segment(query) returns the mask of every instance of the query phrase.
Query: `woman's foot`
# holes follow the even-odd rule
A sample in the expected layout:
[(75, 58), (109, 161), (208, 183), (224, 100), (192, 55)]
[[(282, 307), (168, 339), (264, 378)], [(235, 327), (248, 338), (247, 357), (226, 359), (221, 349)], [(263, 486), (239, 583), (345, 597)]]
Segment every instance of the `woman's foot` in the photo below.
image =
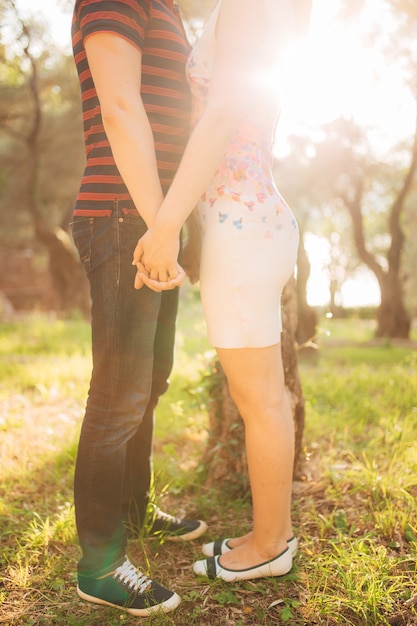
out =
[[(193, 566), (193, 571), (198, 575), (206, 576), (211, 579), (220, 578), (227, 582), (233, 582), (273, 576), (281, 576), (286, 574), (292, 569), (292, 553), (288, 547), (275, 557), (268, 560), (259, 561), (254, 565), (249, 563), (253, 560), (253, 556), (250, 558), (247, 550), (237, 548), (224, 555), (217, 556), (195, 562)], [(236, 558), (236, 554), (242, 552), (244, 554), (237, 554), (242, 558)]]
[(233, 539), (229, 538), (219, 539), (213, 542), (210, 542), (202, 545), (202, 553), (207, 557), (219, 556), (233, 549), (234, 546), (230, 545)]

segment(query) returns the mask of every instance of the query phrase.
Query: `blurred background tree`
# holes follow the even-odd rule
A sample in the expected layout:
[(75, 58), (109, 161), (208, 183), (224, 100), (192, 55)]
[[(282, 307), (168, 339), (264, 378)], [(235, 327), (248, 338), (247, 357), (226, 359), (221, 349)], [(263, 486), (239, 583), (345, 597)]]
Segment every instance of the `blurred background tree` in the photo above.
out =
[[(409, 261), (415, 259), (416, 209), (417, 120), (410, 127), (408, 137), (392, 138), (389, 144), (382, 142), (371, 115), (366, 123), (351, 116), (337, 117), (319, 127), (310, 128), (302, 135), (290, 137), (288, 153), (276, 163), (276, 175), (282, 189), (295, 209), (305, 240), (312, 233), (320, 236), (328, 248), (326, 272), (329, 284), (329, 309), (334, 314), (340, 313), (340, 294), (346, 279), (365, 266), (374, 276), (379, 286), (380, 302), (376, 314), (376, 337), (406, 338), (410, 336), (411, 321), (416, 312), (416, 278)], [(383, 0), (379, 3), (380, 19), (369, 19), (378, 8), (374, 1), (350, 2), (343, 0), (339, 3), (338, 19), (343, 21), (346, 29), (355, 29), (380, 62), (373, 69), (372, 80), (380, 83), (388, 80), (386, 76), (387, 68), (395, 66), (401, 72), (402, 86), (414, 100), (414, 108), (417, 113), (417, 24), (415, 3), (398, 0)], [(299, 339), (301, 343), (313, 335), (312, 320), (305, 295), (309, 267), (301, 248), (298, 268), (300, 320)], [(361, 30), (356, 27), (359, 17), (368, 10), (368, 15)], [(353, 63), (348, 69), (353, 74), (360, 69)], [(387, 119), (387, 127), (396, 121)], [(399, 86), (393, 82), (392, 90)], [(340, 74), (347, 70), (341, 67)]]
[[(41, 23), (34, 20), (23, 20), (14, 2), (10, 0), (2, 0), (2, 14), (8, 27), (1, 40), (0, 57), (0, 70), (2, 78), (0, 89), (0, 150), (1, 182), (0, 215), (1, 224), (0, 237), (6, 264), (10, 257), (15, 258), (16, 249), (24, 249), (17, 277), (8, 285), (7, 294), (12, 299), (16, 290), (28, 290), (30, 304), (33, 285), (27, 282), (26, 272), (32, 261), (46, 269), (46, 277), (50, 279), (52, 289), (48, 292), (47, 305), (62, 312), (80, 308), (85, 314), (88, 310), (88, 295), (85, 278), (68, 233), (75, 193), (80, 179), (84, 158), (78, 83), (74, 71), (73, 60), (54, 45)], [(17, 303), (22, 300), (17, 293)]]

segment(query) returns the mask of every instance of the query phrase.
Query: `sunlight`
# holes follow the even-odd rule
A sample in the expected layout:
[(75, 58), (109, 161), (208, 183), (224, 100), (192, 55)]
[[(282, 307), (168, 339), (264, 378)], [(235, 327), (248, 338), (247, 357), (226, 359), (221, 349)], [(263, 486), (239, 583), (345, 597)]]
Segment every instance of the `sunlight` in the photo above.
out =
[(306, 250), (311, 267), (310, 275), (307, 286), (307, 300), (310, 306), (323, 306), (329, 303), (330, 298), (329, 281), (329, 273), (327, 268), (330, 261), (330, 247), (329, 242), (325, 239), (314, 235), (310, 233), (306, 233), (304, 239)]
[[(416, 104), (410, 89), (406, 87), (403, 74), (393, 59), (390, 64), (373, 42), (372, 32), (383, 24), (389, 33), (392, 21), (389, 14), (379, 0), (367, 0), (361, 14), (345, 23), (338, 17), (338, 3), (325, 0), (314, 0), (310, 35), (303, 50), (294, 58), (292, 68), (287, 72), (282, 115), (277, 131), (274, 152), (277, 157), (284, 157), (289, 155), (288, 136), (308, 133), (340, 117), (351, 119), (367, 128), (367, 136), (375, 152), (384, 158), (396, 143), (411, 136), (415, 127)], [(329, 301), (329, 252), (326, 240), (312, 236), (306, 238), (306, 248), (311, 264), (311, 273), (307, 290), (308, 301), (312, 305), (326, 305)], [(364, 267), (347, 279), (341, 290), (341, 306), (377, 306), (380, 301), (380, 290), (374, 275)]]
[(351, 278), (347, 278), (341, 288), (341, 306), (346, 307), (377, 306), (380, 304), (380, 289), (374, 274), (370, 272), (367, 268), (360, 268)]
[(278, 140), (301, 126), (316, 127), (342, 116), (355, 119), (358, 123), (368, 125), (376, 143), (383, 149), (402, 138), (408, 137), (414, 128), (415, 116), (415, 101), (410, 90), (405, 87), (403, 75), (394, 61), (389, 65), (372, 41), (372, 31), (382, 23), (389, 31), (391, 22), (389, 13), (384, 9), (379, 0), (368, 0), (361, 16), (344, 23), (338, 15), (338, 2), (330, 3), (326, 0), (314, 0), (310, 34), (304, 50), (287, 76), (285, 105), (278, 136)]
[[(309, 305), (322, 307), (328, 305), (330, 301), (330, 266), (331, 258), (329, 240), (306, 232), (304, 241), (311, 268), (310, 274), (307, 286), (307, 300)], [(344, 279), (336, 299), (336, 305), (351, 308), (362, 306), (377, 306), (380, 302), (380, 289), (376, 277), (365, 267), (361, 266)]]

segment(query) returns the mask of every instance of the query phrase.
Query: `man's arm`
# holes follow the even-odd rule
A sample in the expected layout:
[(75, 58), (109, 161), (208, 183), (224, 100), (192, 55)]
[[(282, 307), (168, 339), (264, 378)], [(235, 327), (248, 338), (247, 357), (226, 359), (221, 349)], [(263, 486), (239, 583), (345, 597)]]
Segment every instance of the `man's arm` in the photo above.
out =
[(139, 213), (149, 227), (152, 223), (163, 200), (163, 195), (159, 178), (153, 135), (140, 93), (142, 56), (139, 50), (131, 43), (117, 34), (109, 32), (92, 33), (86, 40), (85, 47), (88, 61), (100, 103), (103, 122), (116, 164)]

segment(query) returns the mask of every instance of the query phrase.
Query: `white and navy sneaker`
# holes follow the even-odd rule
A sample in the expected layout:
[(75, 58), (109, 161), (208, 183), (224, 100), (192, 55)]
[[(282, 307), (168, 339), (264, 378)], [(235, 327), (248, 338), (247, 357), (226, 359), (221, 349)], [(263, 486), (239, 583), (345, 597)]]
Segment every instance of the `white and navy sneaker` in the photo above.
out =
[(196, 539), (206, 532), (208, 526), (204, 521), (178, 518), (162, 511), (157, 507), (154, 513), (154, 518), (149, 533), (149, 537), (159, 537), (171, 541), (188, 541)]
[(110, 606), (121, 609), (134, 616), (148, 616), (154, 613), (161, 612), (166, 613), (171, 611), (177, 607), (181, 600), (177, 594), (165, 588), (144, 574), (130, 562), (128, 558), (124, 557), (114, 564), (111, 569), (96, 577), (86, 576), (78, 573), (78, 580), (77, 593), (82, 599), (93, 603)]

